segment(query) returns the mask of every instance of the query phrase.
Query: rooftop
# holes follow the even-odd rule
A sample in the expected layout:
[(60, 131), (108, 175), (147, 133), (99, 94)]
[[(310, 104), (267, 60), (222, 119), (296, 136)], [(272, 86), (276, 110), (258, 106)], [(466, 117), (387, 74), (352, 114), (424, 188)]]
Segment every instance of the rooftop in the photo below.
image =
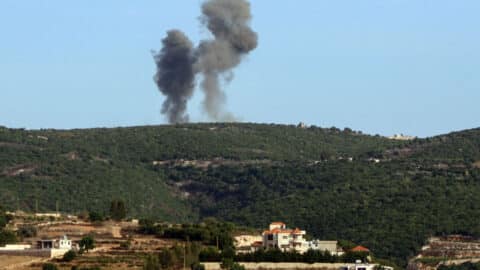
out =
[(371, 251), (367, 248), (362, 246), (357, 246), (353, 248), (349, 251), (358, 252), (369, 252)]

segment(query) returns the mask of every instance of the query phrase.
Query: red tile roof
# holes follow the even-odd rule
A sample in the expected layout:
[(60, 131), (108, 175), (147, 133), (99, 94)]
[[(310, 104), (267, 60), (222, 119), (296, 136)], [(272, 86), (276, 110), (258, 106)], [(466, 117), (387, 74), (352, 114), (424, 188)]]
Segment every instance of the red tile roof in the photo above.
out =
[(353, 248), (349, 251), (356, 252), (369, 252), (371, 251), (367, 248), (362, 246), (357, 246)]

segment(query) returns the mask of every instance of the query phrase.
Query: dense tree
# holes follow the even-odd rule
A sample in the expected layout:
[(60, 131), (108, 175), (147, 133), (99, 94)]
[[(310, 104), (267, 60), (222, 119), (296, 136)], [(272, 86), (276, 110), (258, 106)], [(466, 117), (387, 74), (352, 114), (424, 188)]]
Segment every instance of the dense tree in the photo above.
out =
[(94, 249), (95, 247), (95, 241), (93, 237), (89, 235), (84, 237), (80, 240), (79, 244), (81, 251), (84, 251), (88, 253), (88, 251)]
[(0, 246), (3, 246), (7, 244), (12, 244), (17, 242), (18, 240), (18, 239), (15, 233), (9, 230), (4, 229), (0, 229)]
[(36, 237), (37, 235), (37, 229), (35, 226), (31, 225), (25, 225), (18, 228), (17, 235), (21, 238), (25, 238)]
[(98, 212), (94, 211), (90, 211), (88, 214), (88, 219), (92, 222), (100, 222), (104, 220), (104, 219), (103, 215)]
[(113, 220), (120, 221), (126, 217), (127, 210), (125, 204), (126, 203), (122, 200), (114, 200), (111, 202), (110, 211), (110, 216)]

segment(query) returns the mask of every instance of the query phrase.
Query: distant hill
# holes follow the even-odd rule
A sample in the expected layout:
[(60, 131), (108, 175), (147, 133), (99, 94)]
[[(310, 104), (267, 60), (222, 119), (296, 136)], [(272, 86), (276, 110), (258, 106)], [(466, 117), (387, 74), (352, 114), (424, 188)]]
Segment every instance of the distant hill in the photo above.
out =
[(173, 221), (195, 221), (210, 216), (260, 228), (265, 227), (271, 220), (282, 220), (290, 225), (304, 228), (316, 237), (324, 239), (348, 239), (367, 246), (376, 254), (404, 265), (408, 257), (413, 255), (429, 235), (452, 233), (480, 234), (480, 225), (477, 221), (480, 213), (480, 128), (424, 139), (398, 141), (345, 129), (255, 124), (188, 124), (183, 125), (79, 130), (27, 130), (0, 128), (0, 204), (11, 210), (55, 210), (57, 202), (61, 211), (74, 212), (85, 210), (107, 211), (111, 199), (122, 199), (126, 201), (131, 216), (150, 217)]

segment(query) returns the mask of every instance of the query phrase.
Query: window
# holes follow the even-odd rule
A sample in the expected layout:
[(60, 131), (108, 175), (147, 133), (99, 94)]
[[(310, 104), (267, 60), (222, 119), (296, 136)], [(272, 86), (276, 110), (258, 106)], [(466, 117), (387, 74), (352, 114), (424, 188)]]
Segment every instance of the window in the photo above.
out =
[(273, 234), (268, 234), (267, 237), (268, 240), (272, 241), (273, 239)]

